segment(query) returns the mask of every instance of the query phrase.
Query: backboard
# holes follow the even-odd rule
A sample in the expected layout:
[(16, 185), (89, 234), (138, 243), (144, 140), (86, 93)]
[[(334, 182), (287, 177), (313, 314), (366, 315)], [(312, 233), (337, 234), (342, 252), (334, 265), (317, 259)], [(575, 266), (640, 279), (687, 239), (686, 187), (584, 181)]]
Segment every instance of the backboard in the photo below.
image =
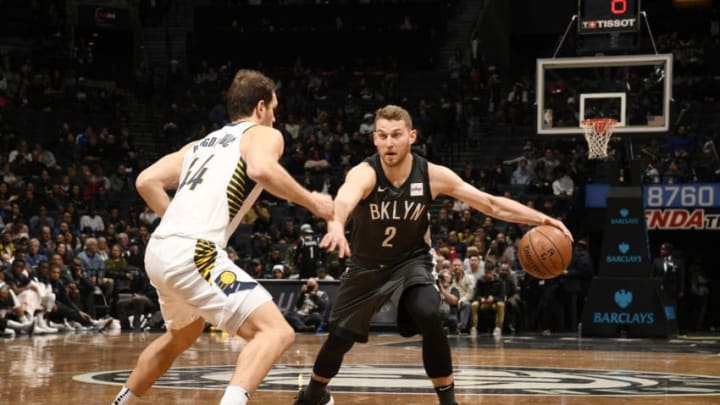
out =
[(580, 121), (589, 118), (616, 118), (615, 133), (643, 133), (667, 131), (669, 127), (670, 107), (672, 87), (672, 54), (667, 54), (648, 55), (608, 56), (537, 59), (537, 86), (536, 90), (537, 112), (537, 134), (544, 135), (583, 134)]

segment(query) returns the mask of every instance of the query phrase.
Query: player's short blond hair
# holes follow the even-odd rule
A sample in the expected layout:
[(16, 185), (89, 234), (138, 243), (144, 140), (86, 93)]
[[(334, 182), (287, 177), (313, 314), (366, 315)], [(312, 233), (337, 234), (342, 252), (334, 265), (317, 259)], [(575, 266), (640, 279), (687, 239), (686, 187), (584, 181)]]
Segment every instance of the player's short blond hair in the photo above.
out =
[(377, 110), (375, 116), (375, 121), (378, 121), (380, 119), (384, 119), (392, 121), (400, 120), (404, 121), (409, 129), (413, 128), (411, 116), (407, 110), (399, 106), (395, 105), (387, 105)]

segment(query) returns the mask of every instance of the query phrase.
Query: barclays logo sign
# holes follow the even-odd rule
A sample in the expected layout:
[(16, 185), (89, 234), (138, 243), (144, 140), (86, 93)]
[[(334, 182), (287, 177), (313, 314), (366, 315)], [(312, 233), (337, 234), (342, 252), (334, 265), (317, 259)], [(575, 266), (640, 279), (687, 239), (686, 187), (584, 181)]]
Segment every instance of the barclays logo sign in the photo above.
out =
[[(640, 325), (645, 324), (655, 324), (654, 313), (650, 312), (595, 312), (593, 315), (593, 322), (600, 324), (636, 324)], [(614, 292), (613, 298), (616, 305), (622, 310), (623, 310), (629, 307), (633, 300), (633, 295), (631, 291), (625, 289), (621, 289)]]
[(641, 255), (628, 255), (631, 249), (630, 244), (626, 242), (622, 242), (617, 245), (617, 249), (620, 254), (618, 255), (609, 255), (605, 258), (607, 263), (642, 263), (643, 259)]
[(619, 217), (611, 218), (609, 223), (612, 225), (640, 225), (640, 218), (636, 217), (629, 217), (630, 213), (630, 210), (626, 208), (619, 209)]
[(615, 302), (621, 309), (625, 309), (629, 306), (633, 299), (632, 292), (623, 289), (615, 292), (614, 297)]

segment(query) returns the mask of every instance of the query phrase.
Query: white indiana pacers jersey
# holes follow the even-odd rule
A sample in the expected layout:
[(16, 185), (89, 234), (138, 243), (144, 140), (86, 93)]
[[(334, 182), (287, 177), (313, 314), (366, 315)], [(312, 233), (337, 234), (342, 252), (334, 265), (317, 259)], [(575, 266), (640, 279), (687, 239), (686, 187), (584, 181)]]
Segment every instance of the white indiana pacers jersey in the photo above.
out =
[(241, 122), (236, 124), (231, 124), (209, 134), (186, 152), (178, 187), (158, 227), (152, 235), (159, 237), (178, 236), (196, 239), (202, 239), (212, 242), (219, 248), (224, 248), (229, 238), (263, 189), (254, 183), (246, 174), (246, 163), (240, 153), (240, 141), (245, 131), (255, 124), (251, 122)]

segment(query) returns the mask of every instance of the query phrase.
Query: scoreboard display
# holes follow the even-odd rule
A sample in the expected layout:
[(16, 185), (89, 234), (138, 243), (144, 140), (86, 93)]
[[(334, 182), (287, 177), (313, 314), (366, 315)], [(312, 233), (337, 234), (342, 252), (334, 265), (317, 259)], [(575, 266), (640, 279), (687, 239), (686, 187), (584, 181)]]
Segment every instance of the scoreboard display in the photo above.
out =
[(616, 32), (635, 32), (639, 31), (640, 17), (640, 0), (578, 0), (578, 32), (582, 34), (596, 34)]

